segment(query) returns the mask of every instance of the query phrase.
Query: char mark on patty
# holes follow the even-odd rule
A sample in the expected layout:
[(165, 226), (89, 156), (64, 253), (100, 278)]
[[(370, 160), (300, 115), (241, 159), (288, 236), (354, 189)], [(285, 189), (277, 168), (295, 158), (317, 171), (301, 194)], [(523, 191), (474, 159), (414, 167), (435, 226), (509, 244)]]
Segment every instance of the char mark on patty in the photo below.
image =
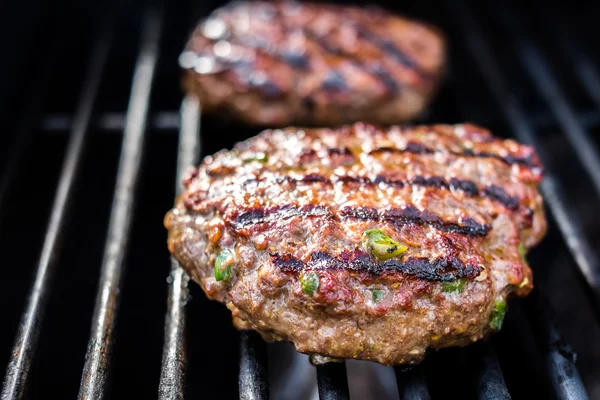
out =
[(386, 221), (398, 226), (413, 224), (424, 226), (430, 226), (443, 231), (456, 233), (471, 236), (485, 236), (491, 228), (488, 224), (480, 224), (469, 218), (464, 218), (460, 221), (444, 221), (440, 216), (428, 211), (421, 211), (412, 205), (402, 208), (396, 208), (380, 211), (371, 208), (361, 207), (346, 207), (341, 210), (338, 217), (330, 207), (314, 205), (299, 206), (292, 204), (265, 209), (260, 207), (244, 210), (236, 215), (232, 221), (233, 228), (238, 230), (265, 223), (274, 223), (296, 217), (306, 218), (315, 217), (333, 219), (345, 218), (369, 221)]
[[(503, 156), (486, 152), (475, 152), (469, 149), (465, 149), (463, 152), (458, 152), (450, 151), (447, 153), (460, 157), (490, 158), (498, 160), (508, 165), (519, 164), (531, 169), (537, 168), (540, 166), (530, 157), (519, 157), (511, 155)], [(442, 153), (443, 151), (432, 149), (420, 143), (412, 142), (408, 142), (405, 148), (389, 147), (381, 147), (371, 150), (368, 154), (375, 155), (381, 153), (401, 153), (424, 154)]]
[(519, 207), (519, 201), (516, 197), (508, 195), (502, 188), (496, 185), (490, 185), (484, 189), (484, 194), (488, 197), (495, 200), (500, 202), (510, 209), (514, 210)]
[(463, 218), (461, 222), (455, 221), (444, 221), (440, 216), (428, 211), (421, 211), (412, 205), (403, 208), (395, 208), (386, 210), (379, 212), (375, 209), (363, 207), (354, 208), (352, 207), (346, 207), (340, 211), (340, 216), (347, 218), (352, 218), (364, 220), (371, 220), (386, 221), (398, 226), (410, 224), (423, 225), (430, 226), (443, 231), (457, 233), (469, 236), (485, 236), (491, 228), (488, 224), (480, 224), (470, 218)]
[(333, 215), (329, 208), (323, 206), (309, 205), (298, 207), (292, 204), (288, 205), (285, 205), (273, 207), (268, 209), (257, 207), (247, 210), (237, 215), (234, 219), (234, 226), (239, 229), (258, 224), (276, 222), (279, 220), (284, 220), (295, 217), (321, 217), (332, 218)]
[[(509, 194), (503, 189), (496, 185), (492, 185), (479, 190), (476, 184), (472, 181), (454, 178), (447, 182), (443, 177), (437, 176), (426, 177), (422, 176), (416, 176), (411, 180), (406, 180), (394, 179), (381, 175), (377, 175), (374, 180), (364, 176), (336, 176), (332, 179), (322, 175), (316, 174), (307, 174), (301, 177), (294, 177), (288, 176), (275, 178), (274, 182), (278, 184), (287, 183), (293, 184), (302, 183), (312, 184), (315, 183), (321, 183), (330, 186), (337, 182), (345, 184), (350, 184), (355, 183), (367, 186), (376, 186), (383, 183), (384, 184), (401, 188), (409, 186), (421, 186), (444, 190), (450, 189), (463, 192), (470, 197), (474, 197), (483, 196), (500, 203), (511, 210), (515, 210), (519, 208), (520, 202), (518, 198)], [(262, 181), (256, 178), (251, 178), (244, 182), (244, 185), (252, 184)], [(522, 207), (527, 210), (527, 213), (532, 213), (527, 206)]]
[(376, 262), (366, 253), (359, 250), (344, 252), (337, 256), (324, 252), (313, 252), (306, 263), (288, 254), (271, 254), (271, 260), (275, 266), (285, 272), (293, 272), (297, 273), (307, 270), (349, 270), (359, 272), (365, 272), (376, 275), (380, 275), (386, 272), (397, 272), (431, 281), (453, 281), (460, 278), (472, 279), (478, 276), (482, 269), (480, 265), (462, 262), (455, 257), (429, 259), (420, 257), (412, 257), (404, 259), (393, 259), (380, 262)]

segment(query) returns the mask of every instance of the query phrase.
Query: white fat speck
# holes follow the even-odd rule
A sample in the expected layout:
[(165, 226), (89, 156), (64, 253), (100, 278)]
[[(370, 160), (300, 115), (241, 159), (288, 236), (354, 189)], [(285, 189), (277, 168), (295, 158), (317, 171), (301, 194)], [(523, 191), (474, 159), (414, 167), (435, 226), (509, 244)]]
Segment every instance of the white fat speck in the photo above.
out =
[(211, 18), (206, 21), (203, 25), (202, 30), (202, 34), (206, 37), (210, 39), (216, 40), (221, 38), (225, 35), (227, 31), (227, 27), (224, 21), (220, 19), (216, 18)]
[(429, 311), (427, 314), (428, 318), (431, 320), (435, 320), (435, 313), (433, 311)]
[(414, 355), (419, 354), (420, 354), (420, 350), (416, 349), (412, 349), (414, 350), (410, 350), (409, 353), (410, 354)]
[(224, 40), (221, 40), (214, 44), (213, 49), (215, 55), (219, 57), (226, 58), (230, 56), (232, 51), (232, 47), (230, 43), (229, 42)]
[(195, 220), (195, 224), (200, 225), (203, 223), (203, 218), (199, 217), (198, 216)]
[(323, 329), (319, 329), (319, 334), (320, 332), (321, 337), (325, 338), (333, 336), (335, 332), (334, 329), (330, 328), (321, 328)]
[(190, 51), (184, 51), (179, 57), (178, 61), (181, 68), (187, 69), (191, 69), (195, 67), (196, 63), (197, 63), (198, 57), (194, 52)]
[(199, 73), (200, 74), (207, 74), (213, 72), (215, 69), (215, 60), (211, 57), (203, 56), (199, 56), (197, 60), (196, 64), (194, 68), (195, 72)]

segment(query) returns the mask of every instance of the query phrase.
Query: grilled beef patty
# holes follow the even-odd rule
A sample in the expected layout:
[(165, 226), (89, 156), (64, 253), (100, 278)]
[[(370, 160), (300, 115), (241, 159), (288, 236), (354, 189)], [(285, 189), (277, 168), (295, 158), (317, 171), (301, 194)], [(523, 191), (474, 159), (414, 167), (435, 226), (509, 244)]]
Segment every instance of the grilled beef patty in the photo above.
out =
[(236, 327), (255, 329), (267, 340), (290, 340), (300, 352), (338, 358), (359, 358), (387, 364), (417, 363), (429, 348), (466, 345), (501, 327), (508, 295), (525, 296), (532, 288), (532, 275), (522, 253), (540, 241), (546, 230), (542, 199), (537, 189), (543, 170), (533, 149), (511, 140), (499, 140), (484, 129), (470, 124), (380, 128), (360, 123), (338, 129), (300, 129), (270, 130), (208, 158), (184, 180), (187, 189), (166, 217), (170, 251), (210, 298), (223, 302), (232, 311)]
[(331, 125), (366, 120), (376, 123), (392, 124), (409, 120), (423, 109), (439, 83), (444, 61), (444, 42), (438, 31), (424, 24), (389, 14), (379, 9), (284, 1), (275, 3), (238, 1), (217, 10), (196, 29), (180, 58), (180, 64), (186, 71), (184, 83), (188, 91), (198, 94), (204, 111), (218, 110), (228, 112), (249, 124), (275, 126), (294, 124), (311, 125)]

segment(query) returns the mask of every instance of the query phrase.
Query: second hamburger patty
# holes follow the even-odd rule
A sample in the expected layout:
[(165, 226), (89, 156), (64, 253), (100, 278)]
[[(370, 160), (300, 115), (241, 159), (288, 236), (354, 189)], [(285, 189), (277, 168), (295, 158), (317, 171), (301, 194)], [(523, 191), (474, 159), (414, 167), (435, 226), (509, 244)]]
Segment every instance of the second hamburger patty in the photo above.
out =
[(274, 3), (263, 1), (254, 2), (238, 1), (217, 10), (196, 28), (179, 60), (186, 72), (185, 84), (188, 90), (199, 95), (203, 109), (228, 112), (250, 124), (273, 126), (296, 124), (332, 125), (362, 120), (390, 124), (409, 120), (423, 109), (439, 83), (444, 61), (444, 43), (439, 33), (427, 25), (389, 14), (379, 9), (283, 1)]
[(546, 228), (541, 195), (536, 190), (543, 170), (533, 149), (510, 140), (495, 139), (487, 130), (472, 125), (399, 127), (382, 130), (369, 125), (359, 124), (339, 129), (292, 129), (268, 131), (208, 158), (184, 181), (187, 189), (166, 218), (171, 252), (210, 298), (224, 302), (232, 312), (237, 327), (254, 329), (270, 340), (290, 340), (300, 352), (339, 358), (367, 359), (390, 365), (420, 361), (427, 349), (468, 344), (501, 327), (508, 295), (526, 295), (532, 288), (532, 275), (522, 253), (541, 239)]

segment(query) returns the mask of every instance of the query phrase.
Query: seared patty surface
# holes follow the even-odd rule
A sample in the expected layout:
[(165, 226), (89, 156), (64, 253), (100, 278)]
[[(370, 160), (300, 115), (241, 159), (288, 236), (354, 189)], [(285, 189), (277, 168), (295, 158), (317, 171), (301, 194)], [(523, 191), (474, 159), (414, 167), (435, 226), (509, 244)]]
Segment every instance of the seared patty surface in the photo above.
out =
[(524, 296), (532, 289), (532, 274), (521, 253), (541, 240), (546, 230), (542, 199), (537, 189), (543, 170), (533, 149), (511, 140), (499, 140), (484, 129), (470, 124), (380, 128), (360, 123), (338, 129), (300, 129), (270, 130), (207, 158), (185, 180), (186, 191), (166, 217), (170, 250), (210, 298), (223, 302), (232, 311), (236, 327), (256, 329), (267, 340), (290, 340), (300, 352), (338, 358), (359, 358), (389, 364), (417, 363), (428, 349), (468, 344), (501, 327), (507, 297), (514, 294)]
[(198, 25), (180, 58), (180, 64), (186, 72), (184, 83), (188, 91), (199, 94), (204, 111), (219, 111), (228, 113), (250, 124), (272, 127), (294, 124), (309, 125), (334, 125), (364, 120), (387, 124), (408, 121), (423, 109), (438, 85), (444, 65), (444, 42), (438, 31), (424, 24), (387, 13), (379, 9), (286, 1), (276, 2), (258, 2), (238, 1), (216, 10)]

